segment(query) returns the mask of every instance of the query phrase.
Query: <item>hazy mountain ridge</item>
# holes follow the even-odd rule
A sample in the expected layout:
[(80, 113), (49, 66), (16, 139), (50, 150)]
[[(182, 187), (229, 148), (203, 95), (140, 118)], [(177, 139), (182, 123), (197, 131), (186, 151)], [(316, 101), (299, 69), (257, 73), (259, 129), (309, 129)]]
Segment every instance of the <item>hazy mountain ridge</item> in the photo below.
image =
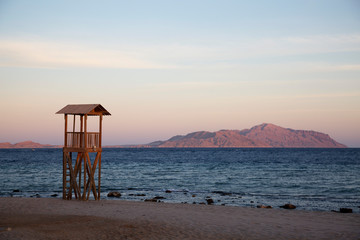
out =
[[(239, 148), (257, 147), (292, 148), (346, 148), (347, 146), (337, 142), (327, 134), (310, 130), (296, 130), (289, 128), (285, 128), (268, 123), (264, 123), (253, 127), (249, 129), (239, 130), (222, 130), (214, 132), (203, 131), (193, 132), (186, 135), (177, 135), (165, 141), (156, 141), (148, 144), (136, 145), (112, 145), (103, 146), (103, 148), (187, 148), (213, 148), (230, 147)], [(30, 141), (20, 142), (21, 143), (12, 144), (8, 142), (0, 143), (0, 148), (61, 148), (61, 145), (56, 145), (42, 144)]]
[(8, 142), (2, 143), (0, 143), (0, 148), (57, 148), (62, 147), (62, 146), (46, 144), (42, 144), (31, 141), (23, 141), (25, 142), (21, 142), (13, 144), (12, 144)]
[(337, 142), (327, 134), (309, 130), (296, 130), (288, 128), (284, 128), (273, 124), (264, 123), (253, 127), (249, 129), (239, 130), (222, 130), (215, 132), (210, 132), (202, 131), (190, 133), (186, 135), (177, 135), (165, 141), (158, 141), (145, 145), (140, 145), (143, 147), (223, 147), (263, 147), (308, 148), (345, 148), (346, 146)]

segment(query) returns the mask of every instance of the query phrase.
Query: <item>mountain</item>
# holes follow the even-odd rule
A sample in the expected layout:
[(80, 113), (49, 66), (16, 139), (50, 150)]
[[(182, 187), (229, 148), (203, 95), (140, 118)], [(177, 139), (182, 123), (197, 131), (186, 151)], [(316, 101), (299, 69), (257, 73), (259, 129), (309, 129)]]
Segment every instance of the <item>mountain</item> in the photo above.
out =
[(173, 137), (166, 141), (162, 142), (158, 141), (159, 142), (150, 143), (149, 146), (156, 147), (269, 147), (269, 145), (257, 140), (253, 140), (242, 135), (238, 131), (228, 130), (222, 130), (215, 132), (209, 132), (203, 131), (191, 133), (184, 136), (177, 136)]
[(347, 146), (339, 143), (334, 140), (327, 134), (322, 133), (314, 131), (302, 130), (295, 130), (288, 128), (284, 128), (271, 124), (265, 123), (260, 125), (252, 127), (251, 129), (247, 129), (240, 131), (240, 134), (254, 140), (261, 141), (273, 147), (293, 147), (304, 148), (308, 147), (325, 148), (343, 148)]
[[(246, 148), (250, 147), (299, 148), (346, 148), (347, 146), (337, 142), (327, 134), (314, 131), (302, 130), (294, 130), (289, 128), (285, 128), (268, 123), (264, 123), (253, 127), (249, 129), (239, 130), (222, 130), (215, 132), (200, 131), (187, 134), (188, 135), (177, 135), (165, 141), (158, 141), (143, 145), (125, 145), (103, 146), (103, 148), (109, 147), (134, 148), (144, 147), (163, 148), (180, 148), (184, 147), (189, 148), (219, 148), (223, 147)], [(42, 144), (30, 141), (20, 142), (21, 143), (12, 144), (8, 142), (0, 143), (0, 148), (60, 148), (63, 146), (57, 145)]]
[(315, 131), (299, 130), (295, 130), (274, 125), (274, 124), (265, 123), (248, 129), (240, 130), (222, 130), (215, 132), (210, 132), (202, 131), (190, 133), (184, 136), (181, 135), (175, 136), (166, 141), (158, 141), (145, 145), (140, 146), (142, 147), (266, 147), (289, 148), (345, 148), (346, 146), (335, 141), (329, 135)]
[(8, 142), (2, 143), (0, 143), (0, 148), (54, 148), (63, 147), (61, 146), (45, 144), (42, 144), (30, 141), (23, 141), (25, 142), (21, 142), (13, 144), (12, 144)]

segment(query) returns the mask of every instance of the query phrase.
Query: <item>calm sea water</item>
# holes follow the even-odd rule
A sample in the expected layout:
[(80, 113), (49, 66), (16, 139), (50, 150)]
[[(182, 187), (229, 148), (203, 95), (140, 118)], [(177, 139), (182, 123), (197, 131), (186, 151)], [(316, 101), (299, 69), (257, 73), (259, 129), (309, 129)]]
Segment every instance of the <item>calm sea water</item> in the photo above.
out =
[[(288, 203), (296, 205), (298, 209), (330, 211), (344, 207), (352, 208), (354, 212), (360, 212), (360, 149), (120, 149), (103, 149), (102, 160), (102, 174), (101, 195), (104, 200), (109, 191), (119, 191), (122, 195), (121, 199), (142, 201), (146, 198), (157, 196), (165, 196), (164, 202), (175, 202), (198, 203), (205, 202), (205, 197), (210, 197), (215, 201), (215, 205), (254, 206), (261, 204), (276, 207)], [(61, 198), (62, 190), (62, 149), (0, 149), (0, 196), (29, 197), (37, 196), (48, 197), (56, 193)], [(166, 194), (165, 190), (172, 190)], [(146, 196), (136, 196), (142, 194)]]

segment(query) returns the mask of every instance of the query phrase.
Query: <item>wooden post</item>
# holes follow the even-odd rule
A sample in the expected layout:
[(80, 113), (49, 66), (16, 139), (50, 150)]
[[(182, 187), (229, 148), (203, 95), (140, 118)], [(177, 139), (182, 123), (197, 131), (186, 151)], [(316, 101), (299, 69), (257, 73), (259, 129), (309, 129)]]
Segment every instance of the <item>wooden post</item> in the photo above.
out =
[(85, 200), (86, 196), (86, 186), (87, 188), (86, 179), (87, 165), (86, 161), (87, 149), (87, 114), (85, 114), (84, 123), (84, 144), (85, 152), (83, 153), (84, 167), (83, 165), (84, 171), (84, 177), (83, 182), (84, 180), (83, 190), (83, 194), (82, 199)]
[(100, 114), (99, 119), (99, 145), (100, 151), (96, 154), (99, 154), (98, 165), (98, 188), (97, 199), (100, 200), (101, 186), (101, 163), (102, 145), (102, 124), (103, 116), (104, 115)]
[[(79, 160), (78, 165), (78, 172), (79, 176), (78, 180), (79, 184), (78, 184), (79, 186), (80, 191), (81, 189), (81, 174), (82, 166), (81, 168), (82, 162), (82, 153), (78, 153), (78, 162)], [(79, 197), (80, 199), (80, 196)]]
[[(84, 143), (83, 134), (83, 126), (84, 122), (83, 120), (84, 118), (82, 114), (80, 117), (80, 148), (82, 148)], [(78, 153), (79, 156), (80, 154), (79, 163), (79, 172), (78, 170), (79, 176), (79, 181), (78, 179), (79, 185), (80, 190), (81, 188), (81, 171), (82, 159), (83, 153)]]
[[(63, 151), (63, 199), (66, 199), (66, 188), (67, 186), (66, 181), (67, 161), (66, 156), (64, 150)], [(66, 148), (67, 144), (67, 114), (65, 114), (64, 117), (65, 122), (64, 131), (64, 148)]]
[(80, 146), (82, 149), (83, 145), (83, 135), (82, 137), (83, 133), (83, 123), (84, 125), (83, 119), (83, 115), (81, 115), (80, 118)]
[(73, 126), (72, 133), (73, 131), (72, 136), (73, 136), (72, 139), (72, 146), (70, 147), (76, 147), (78, 146), (74, 143), (76, 143), (75, 139), (76, 141), (75, 131), (76, 117), (75, 113), (73, 116)]
[(84, 124), (84, 146), (86, 150), (87, 146), (87, 114), (85, 114), (85, 118), (84, 121), (85, 119)]
[(102, 122), (103, 116), (104, 115), (100, 114), (99, 119), (99, 148), (103, 147), (102, 146)]
[(99, 159), (98, 174), (98, 200), (100, 200), (101, 184), (101, 152), (97, 153), (100, 154)]
[(65, 130), (64, 143), (64, 147), (68, 146), (67, 145), (67, 121), (68, 117), (66, 113), (64, 116), (65, 120)]

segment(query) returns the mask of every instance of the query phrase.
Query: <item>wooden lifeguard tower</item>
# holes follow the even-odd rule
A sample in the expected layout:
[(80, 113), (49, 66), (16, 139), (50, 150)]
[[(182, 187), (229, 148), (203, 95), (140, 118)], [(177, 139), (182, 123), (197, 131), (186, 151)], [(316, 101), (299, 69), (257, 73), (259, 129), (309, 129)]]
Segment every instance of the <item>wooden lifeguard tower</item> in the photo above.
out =
[[(65, 128), (63, 154), (63, 199), (69, 200), (72, 199), (74, 193), (75, 198), (79, 200), (88, 200), (91, 192), (92, 192), (95, 200), (100, 200), (101, 169), (102, 137), (102, 121), (104, 115), (111, 115), (104, 107), (99, 104), (82, 104), (72, 105), (73, 104), (65, 106), (55, 114), (64, 114), (65, 124)], [(87, 120), (88, 116), (99, 116), (99, 132), (87, 132)], [(68, 115), (73, 115), (72, 131), (68, 131)], [(76, 115), (80, 118), (78, 131), (76, 131)], [(97, 187), (95, 181), (96, 169), (98, 165), (98, 172), (97, 177), (98, 182)], [(94, 160), (91, 161), (89, 153), (96, 155)], [(73, 153), (77, 153), (75, 158), (73, 160)]]

